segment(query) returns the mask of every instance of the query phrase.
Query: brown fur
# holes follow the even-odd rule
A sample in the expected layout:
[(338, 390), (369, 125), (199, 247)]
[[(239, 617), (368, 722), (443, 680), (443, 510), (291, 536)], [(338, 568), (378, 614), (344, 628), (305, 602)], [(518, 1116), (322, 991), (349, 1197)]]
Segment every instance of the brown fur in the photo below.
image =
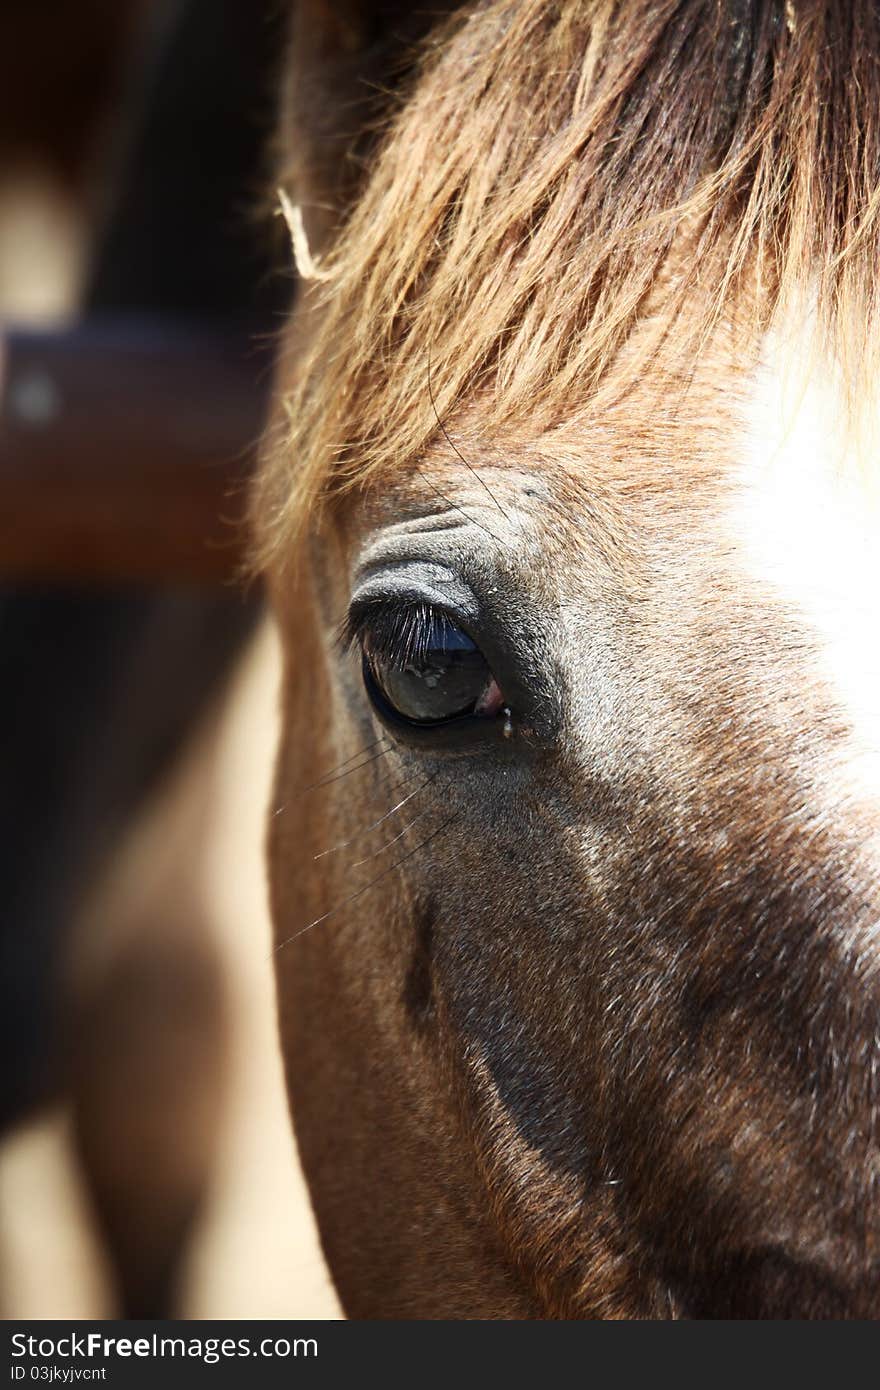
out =
[[(354, 1316), (874, 1316), (880, 1308), (875, 964), (877, 807), (840, 789), (852, 730), (823, 677), (810, 630), (740, 565), (723, 522), (733, 489), (744, 393), (762, 330), (807, 292), (857, 394), (878, 346), (875, 275), (880, 205), (880, 18), (874, 4), (649, 2), (549, 5), (540, 0), (494, 0), (465, 8), (435, 32), (354, 209), (336, 204), (337, 235), (313, 247), (326, 279), (305, 297), (279, 376), (279, 414), (291, 421), (268, 454), (255, 509), (286, 649), (285, 720), (270, 848), (283, 1043), (297, 1132), (328, 1258), (347, 1310)], [(478, 624), (512, 704), (512, 739), (467, 757), (399, 739), (372, 716), (356, 665), (333, 640), (365, 567), (391, 569), (396, 534), (477, 593)], [(291, 196), (305, 206), (331, 196), (317, 157)]]

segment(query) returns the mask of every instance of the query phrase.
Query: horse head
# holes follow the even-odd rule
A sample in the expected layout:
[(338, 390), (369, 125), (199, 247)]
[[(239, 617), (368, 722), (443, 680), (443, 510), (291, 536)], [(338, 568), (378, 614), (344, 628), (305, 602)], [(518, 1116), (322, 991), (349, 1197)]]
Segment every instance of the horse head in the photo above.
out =
[[(287, 205), (306, 285), (278, 371), (278, 409), (254, 508), (286, 654), (283, 731), (269, 841), (281, 1028), (294, 1117), (328, 1258), (347, 1310), (357, 1316), (870, 1316), (880, 1311), (880, 1206), (877, 1201), (880, 822), (877, 500), (870, 462), (879, 417), (876, 385), (880, 130), (880, 16), (869, 0), (718, 5), (711, 0), (552, 5), (543, 0), (488, 0), (459, 9), (410, 46), (392, 107), (361, 121), (343, 196), (334, 157), (298, 154)], [(293, 64), (319, 20), (306, 6)]]

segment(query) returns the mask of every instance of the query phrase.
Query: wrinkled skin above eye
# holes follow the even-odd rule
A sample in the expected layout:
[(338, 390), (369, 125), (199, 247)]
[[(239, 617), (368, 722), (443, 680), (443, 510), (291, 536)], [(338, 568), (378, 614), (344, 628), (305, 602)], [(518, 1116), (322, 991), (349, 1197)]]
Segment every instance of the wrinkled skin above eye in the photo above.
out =
[(492, 695), (497, 688), (485, 658), (471, 638), (462, 630), (441, 616), (434, 616), (415, 651), (397, 656), (384, 654), (372, 646), (368, 636), (364, 643), (364, 676), (369, 691), (371, 682), (394, 712), (411, 721), (426, 724), (443, 722), (465, 714), (494, 714)]

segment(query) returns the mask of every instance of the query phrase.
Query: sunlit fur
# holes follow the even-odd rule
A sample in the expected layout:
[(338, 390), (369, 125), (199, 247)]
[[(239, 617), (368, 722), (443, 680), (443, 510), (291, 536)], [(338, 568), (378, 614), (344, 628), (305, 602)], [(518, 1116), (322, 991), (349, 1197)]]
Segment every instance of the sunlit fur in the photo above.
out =
[(526, 426), (532, 435), (571, 418), (670, 357), (679, 373), (723, 315), (736, 316), (747, 352), (780, 309), (807, 296), (814, 300), (827, 341), (841, 359), (854, 391), (877, 370), (878, 260), (880, 256), (880, 15), (874, 0), (759, 3), (755, 0), (603, 0), (559, 5), (548, 0), (498, 0), (465, 8), (429, 43), (414, 93), (382, 133), (383, 148), (362, 200), (323, 258), (317, 308), (321, 320), (288, 398), (290, 433), (264, 472), (261, 526), (268, 555), (291, 545), (309, 510), (326, 493), (408, 466), (437, 430), (427, 382), (441, 419), (481, 386), (482, 426), (487, 436)]

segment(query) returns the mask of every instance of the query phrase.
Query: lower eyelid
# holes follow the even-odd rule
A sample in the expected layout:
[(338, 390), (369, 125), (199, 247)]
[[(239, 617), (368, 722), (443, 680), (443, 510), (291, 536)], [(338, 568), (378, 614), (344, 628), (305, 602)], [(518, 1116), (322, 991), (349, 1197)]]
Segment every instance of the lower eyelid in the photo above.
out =
[(482, 717), (490, 718), (495, 716), (503, 709), (505, 702), (503, 694), (496, 680), (493, 676), (488, 686), (474, 708), (474, 713)]

